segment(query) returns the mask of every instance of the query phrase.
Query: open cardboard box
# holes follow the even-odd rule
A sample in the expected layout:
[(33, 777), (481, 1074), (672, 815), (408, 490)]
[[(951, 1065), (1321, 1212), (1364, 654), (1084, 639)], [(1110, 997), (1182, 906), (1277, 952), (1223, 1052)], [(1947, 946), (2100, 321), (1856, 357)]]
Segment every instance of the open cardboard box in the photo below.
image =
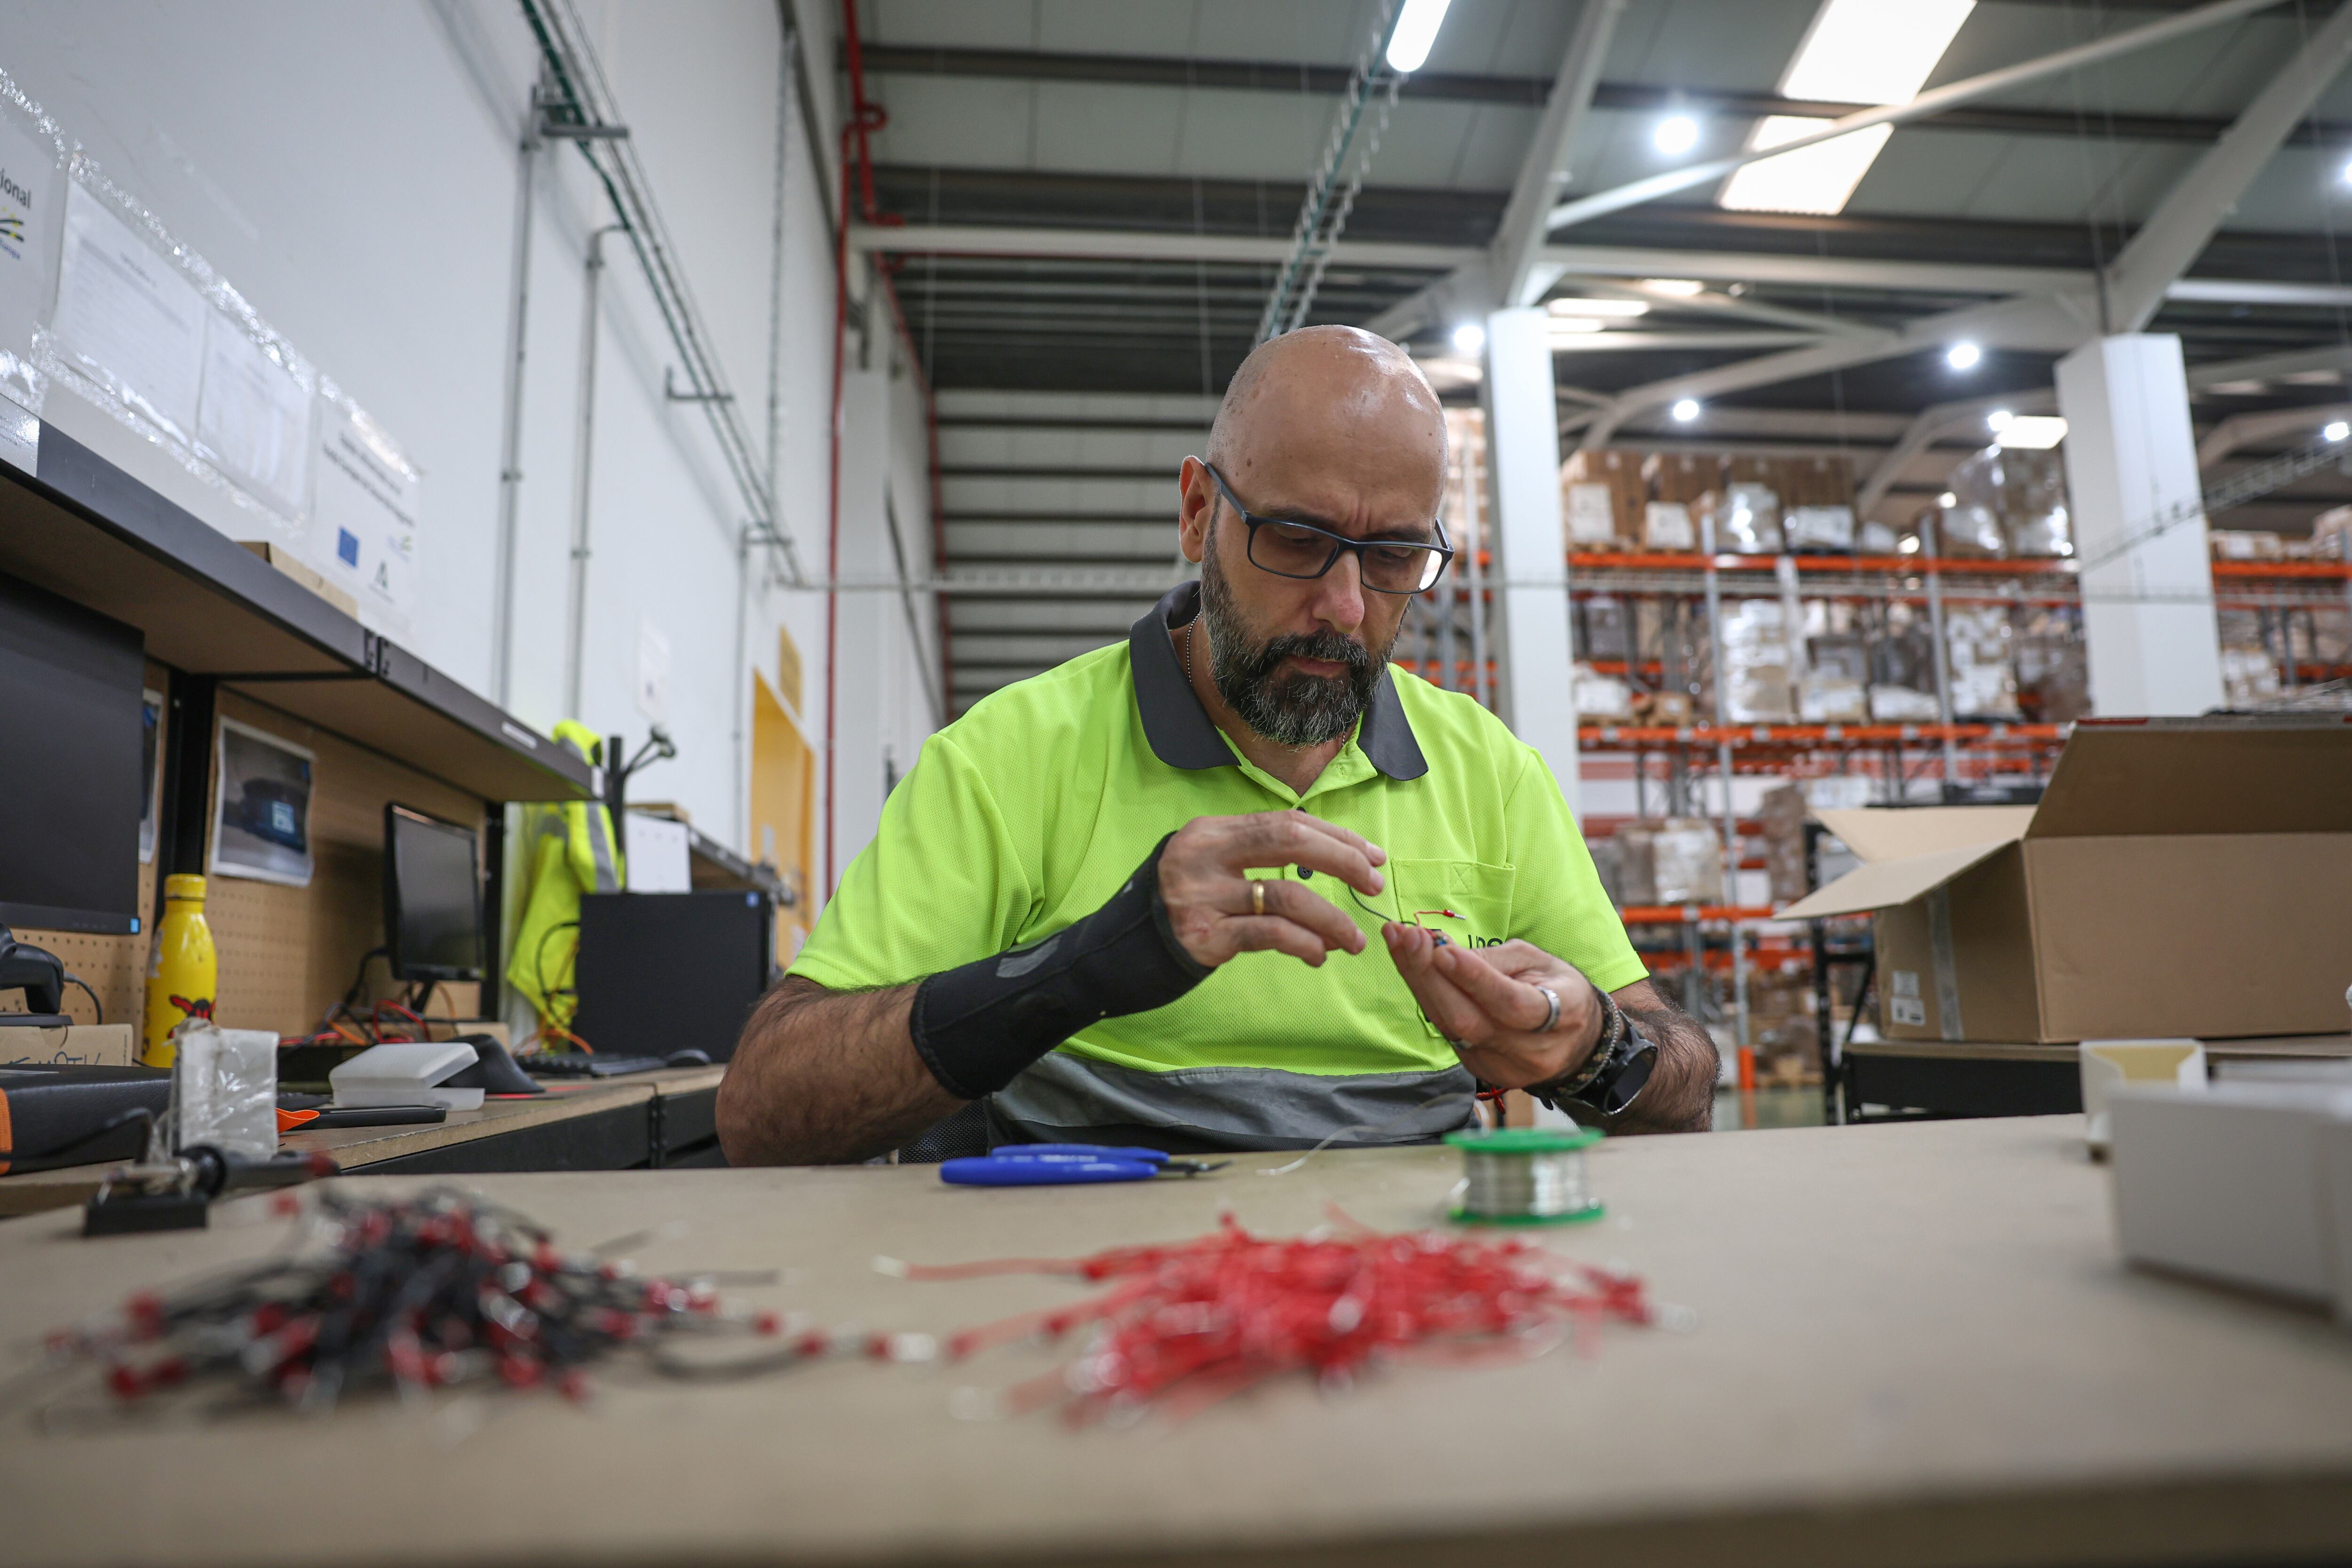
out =
[(1874, 912), (1883, 1030), (1890, 1039), (2059, 1043), (2129, 1037), (2218, 1038), (2344, 1031), (2352, 971), (2352, 715), (2081, 721), (2073, 731), (2041, 805), (2032, 807), (1873, 808), (1817, 814), (1865, 864), (1780, 912), (1785, 920)]

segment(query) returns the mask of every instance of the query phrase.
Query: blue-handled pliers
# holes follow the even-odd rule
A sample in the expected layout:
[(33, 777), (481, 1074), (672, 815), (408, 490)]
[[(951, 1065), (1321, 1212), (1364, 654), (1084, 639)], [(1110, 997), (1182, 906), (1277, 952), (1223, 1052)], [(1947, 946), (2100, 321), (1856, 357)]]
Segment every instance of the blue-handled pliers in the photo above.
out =
[(1162, 1174), (1193, 1176), (1222, 1169), (1232, 1162), (1209, 1163), (1174, 1159), (1156, 1149), (1079, 1144), (1007, 1145), (986, 1156), (958, 1158), (941, 1163), (940, 1173), (943, 1183), (980, 1186), (1016, 1186), (1096, 1184), (1150, 1180)]

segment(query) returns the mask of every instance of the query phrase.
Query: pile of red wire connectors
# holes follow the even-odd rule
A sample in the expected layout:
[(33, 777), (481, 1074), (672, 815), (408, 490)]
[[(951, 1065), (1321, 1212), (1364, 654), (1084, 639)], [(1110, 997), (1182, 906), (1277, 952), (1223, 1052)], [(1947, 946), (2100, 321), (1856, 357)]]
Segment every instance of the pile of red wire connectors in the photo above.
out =
[[(285, 1255), (170, 1292), (136, 1293), (117, 1311), (48, 1340), (55, 1363), (101, 1364), (107, 1384), (121, 1400), (223, 1382), (254, 1396), (316, 1411), (371, 1387), (411, 1393), (480, 1381), (522, 1389), (550, 1385), (576, 1399), (588, 1393), (587, 1367), (627, 1346), (641, 1350), (655, 1371), (685, 1377), (756, 1373), (836, 1353), (922, 1360), (929, 1345), (923, 1336), (835, 1336), (771, 1312), (726, 1310), (709, 1279), (642, 1278), (625, 1262), (556, 1250), (548, 1233), (519, 1214), (456, 1190), (437, 1189), (401, 1201), (362, 1202), (320, 1187), (312, 1223), (324, 1227), (324, 1246), (306, 1256)], [(771, 1339), (757, 1353), (713, 1360), (682, 1342), (729, 1335)], [(278, 1200), (289, 1214), (299, 1208), (290, 1194)]]
[(1156, 1402), (1169, 1413), (1183, 1415), (1272, 1377), (1305, 1369), (1328, 1388), (1344, 1387), (1368, 1364), (1417, 1355), (1456, 1361), (1537, 1354), (1567, 1337), (1591, 1350), (1605, 1321), (1678, 1326), (1684, 1311), (1653, 1304), (1640, 1278), (1576, 1262), (1519, 1240), (1471, 1238), (1433, 1232), (1383, 1235), (1336, 1215), (1333, 1228), (1288, 1241), (1255, 1237), (1227, 1215), (1219, 1232), (1182, 1245), (1118, 1248), (1077, 1260), (1013, 1259), (931, 1268), (877, 1259), (885, 1271), (917, 1279), (952, 1279), (1006, 1273), (1064, 1274), (1118, 1284), (1083, 1302), (1004, 1320), (951, 1336), (944, 1347), (952, 1359), (1013, 1341), (1092, 1330), (1087, 1346), (1066, 1366), (965, 1410), (970, 1415), (1013, 1415), (1066, 1399), (1071, 1418), (1082, 1421)]

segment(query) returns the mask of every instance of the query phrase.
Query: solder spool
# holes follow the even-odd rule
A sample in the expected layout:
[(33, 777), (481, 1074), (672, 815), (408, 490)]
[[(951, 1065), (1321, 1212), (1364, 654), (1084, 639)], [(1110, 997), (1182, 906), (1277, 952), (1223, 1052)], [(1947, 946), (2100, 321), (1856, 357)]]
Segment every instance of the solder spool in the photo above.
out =
[(1451, 1217), (1459, 1224), (1537, 1226), (1571, 1223), (1597, 1218), (1604, 1210), (1589, 1185), (1585, 1152), (1603, 1136), (1598, 1131), (1517, 1128), (1479, 1133), (1459, 1132), (1448, 1135), (1445, 1142), (1462, 1151), (1465, 1172)]

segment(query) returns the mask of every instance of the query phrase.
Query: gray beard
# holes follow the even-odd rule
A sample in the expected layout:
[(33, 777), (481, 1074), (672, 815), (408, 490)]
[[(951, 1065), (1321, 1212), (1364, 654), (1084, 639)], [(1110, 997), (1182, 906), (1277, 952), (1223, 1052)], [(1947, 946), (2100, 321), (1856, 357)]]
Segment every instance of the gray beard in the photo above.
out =
[[(1254, 643), (1233, 598), (1212, 538), (1203, 559), (1201, 618), (1208, 634), (1213, 681), (1222, 698), (1254, 732), (1277, 744), (1296, 749), (1325, 743), (1349, 734), (1369, 706), (1386, 659), (1387, 648), (1376, 657), (1361, 644), (1328, 627), (1312, 636), (1288, 635)], [(1345, 674), (1328, 678), (1277, 669), (1282, 660), (1291, 656), (1345, 664)]]

